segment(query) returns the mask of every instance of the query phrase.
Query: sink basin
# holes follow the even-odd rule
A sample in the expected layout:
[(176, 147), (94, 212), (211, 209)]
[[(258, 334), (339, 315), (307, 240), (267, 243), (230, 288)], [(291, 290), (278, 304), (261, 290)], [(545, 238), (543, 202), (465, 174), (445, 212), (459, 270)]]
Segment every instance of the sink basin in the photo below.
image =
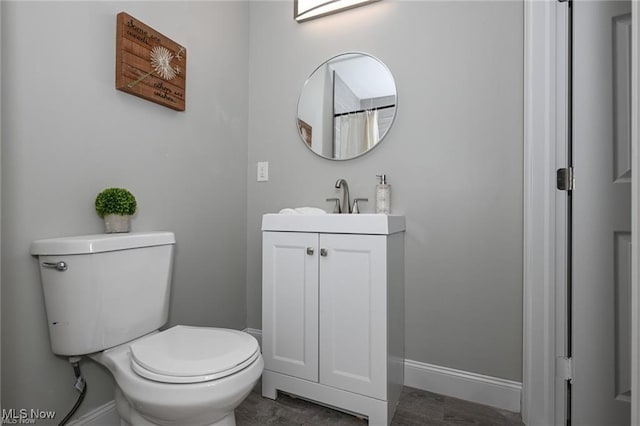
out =
[(387, 235), (404, 231), (405, 229), (405, 217), (401, 215), (369, 214), (340, 214), (308, 215), (264, 214), (262, 222), (262, 231), (315, 232), (357, 234), (372, 234)]

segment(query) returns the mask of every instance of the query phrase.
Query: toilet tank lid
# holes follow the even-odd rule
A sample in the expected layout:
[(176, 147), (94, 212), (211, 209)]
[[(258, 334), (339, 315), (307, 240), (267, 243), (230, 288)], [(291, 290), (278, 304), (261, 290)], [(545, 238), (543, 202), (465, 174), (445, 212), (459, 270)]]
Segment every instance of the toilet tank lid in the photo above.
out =
[(30, 253), (33, 255), (56, 255), (87, 254), (163, 245), (168, 245), (175, 244), (175, 237), (173, 232), (156, 231), (158, 232), (137, 232), (125, 233), (103, 234), (76, 236), (37, 240), (31, 243)]

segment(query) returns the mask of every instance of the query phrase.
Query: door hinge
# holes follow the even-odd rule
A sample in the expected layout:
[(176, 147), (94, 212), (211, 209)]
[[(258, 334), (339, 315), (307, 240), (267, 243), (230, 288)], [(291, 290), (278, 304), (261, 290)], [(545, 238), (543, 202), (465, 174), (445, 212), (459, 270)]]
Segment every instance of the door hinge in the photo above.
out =
[(572, 378), (573, 367), (572, 364), (572, 358), (562, 357), (556, 357), (556, 377), (569, 382)]
[(574, 170), (572, 166), (567, 168), (561, 168), (557, 170), (556, 175), (557, 190), (571, 191), (574, 190), (575, 184)]

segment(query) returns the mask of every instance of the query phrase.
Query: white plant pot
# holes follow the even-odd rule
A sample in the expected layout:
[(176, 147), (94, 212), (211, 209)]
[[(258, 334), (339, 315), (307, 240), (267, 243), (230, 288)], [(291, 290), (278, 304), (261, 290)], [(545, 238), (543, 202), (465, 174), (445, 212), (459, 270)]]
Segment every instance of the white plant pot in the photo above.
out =
[(130, 215), (124, 215), (110, 214), (110, 215), (104, 215), (105, 233), (125, 233), (130, 231)]

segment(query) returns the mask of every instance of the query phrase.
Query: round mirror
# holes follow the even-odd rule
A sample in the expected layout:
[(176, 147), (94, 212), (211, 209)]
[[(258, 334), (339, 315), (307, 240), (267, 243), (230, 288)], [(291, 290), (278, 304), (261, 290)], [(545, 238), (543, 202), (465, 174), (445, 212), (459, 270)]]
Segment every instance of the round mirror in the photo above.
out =
[(305, 145), (318, 155), (331, 160), (347, 160), (360, 156), (377, 146), (390, 129), (396, 114), (397, 95), (395, 81), (389, 69), (378, 58), (362, 53), (346, 53), (335, 56), (319, 66), (305, 83), (298, 102), (297, 119), (298, 131)]

